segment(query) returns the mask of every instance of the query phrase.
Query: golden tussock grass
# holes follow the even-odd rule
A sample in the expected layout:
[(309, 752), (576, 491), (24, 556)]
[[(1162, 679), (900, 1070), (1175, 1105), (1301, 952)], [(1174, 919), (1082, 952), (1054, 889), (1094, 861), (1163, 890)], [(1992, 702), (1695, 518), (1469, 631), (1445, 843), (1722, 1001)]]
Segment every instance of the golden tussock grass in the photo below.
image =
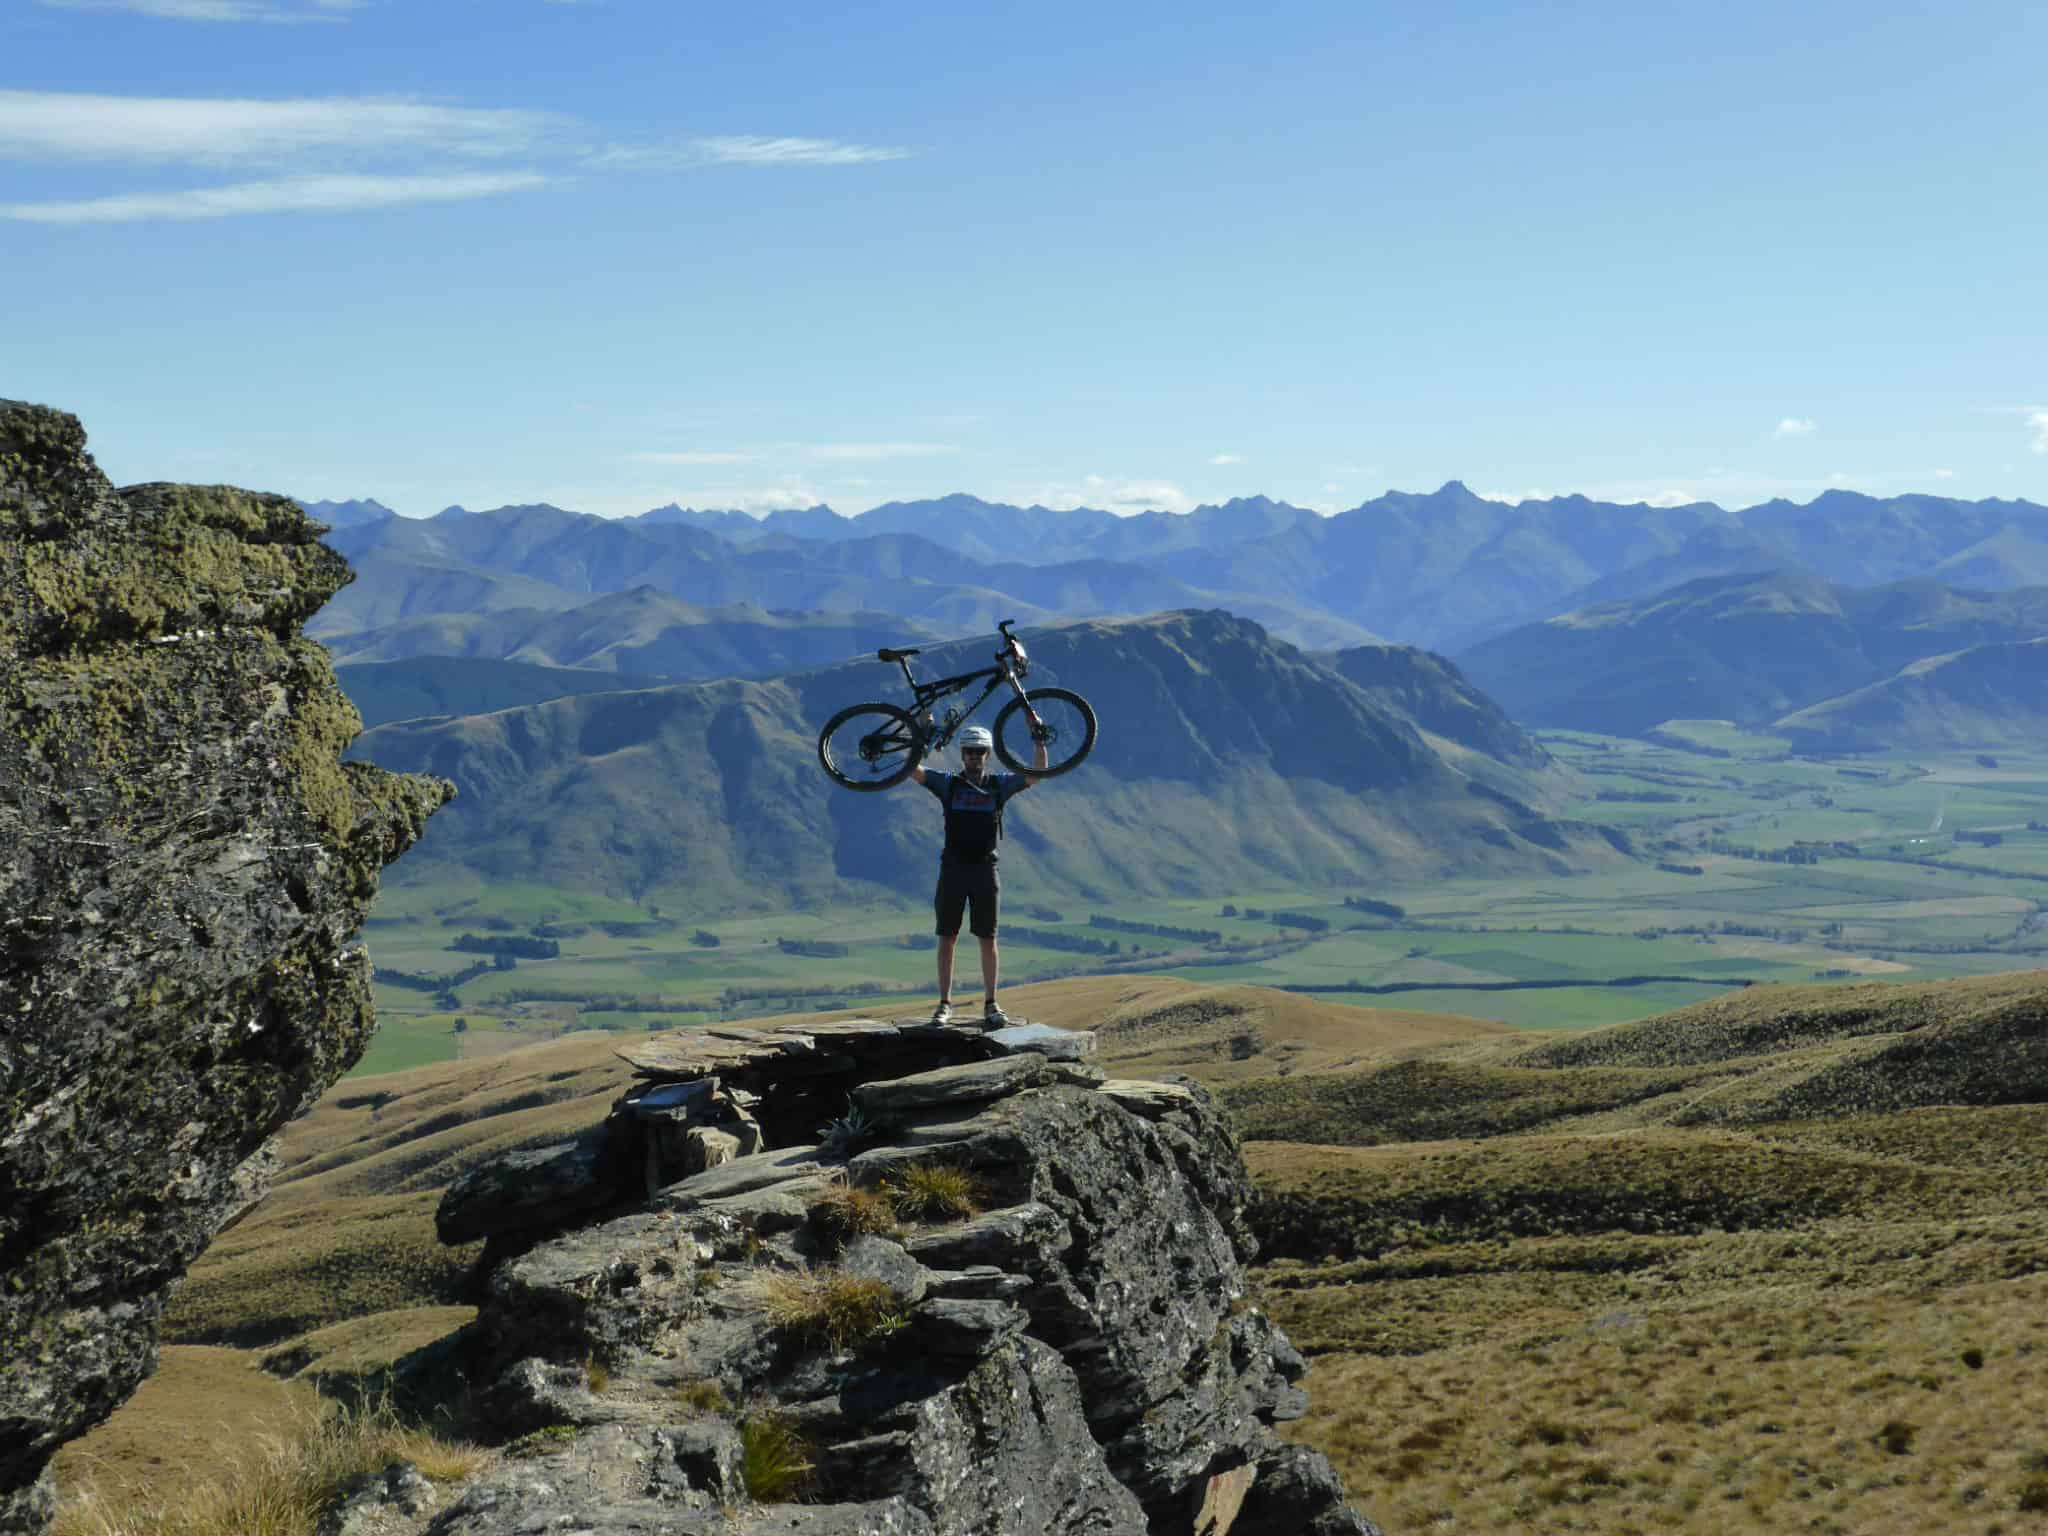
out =
[(975, 1173), (947, 1162), (912, 1164), (878, 1187), (898, 1216), (911, 1221), (944, 1221), (960, 1219), (978, 1214), (986, 1194), (984, 1182)]
[(53, 1536), (312, 1536), (320, 1518), (352, 1478), (404, 1460), (432, 1481), (457, 1481), (473, 1475), (491, 1454), (404, 1422), (387, 1407), (348, 1410), (305, 1402), (257, 1432), (215, 1445), (202, 1473), (141, 1483), (118, 1477), (97, 1481), (91, 1462), (75, 1465), (63, 1491)]
[(812, 1225), (836, 1250), (860, 1235), (891, 1235), (899, 1230), (896, 1212), (884, 1190), (840, 1182), (834, 1184), (808, 1206), (808, 1219)]
[(785, 1502), (804, 1497), (815, 1487), (815, 1449), (779, 1415), (765, 1413), (749, 1415), (739, 1423), (742, 1446), (742, 1477), (750, 1497), (761, 1503)]
[(824, 1344), (836, 1351), (850, 1350), (897, 1331), (907, 1320), (902, 1305), (882, 1281), (832, 1268), (767, 1274), (749, 1282), (760, 1310), (774, 1328), (798, 1338)]
[(1313, 1360), (1310, 1414), (1290, 1432), (1334, 1457), (1361, 1506), (1392, 1530), (1901, 1535), (1933, 1530), (2011, 1536), (2048, 1527), (2048, 1433), (2020, 1405), (2048, 1400), (2048, 1220), (2035, 1192), (2048, 1186), (2048, 1105), (1935, 1106), (1869, 1114), (1844, 1103), (1831, 1115), (1730, 1129), (1659, 1126), (1360, 1148), (1251, 1143), (1246, 1152), (1267, 1197), (1347, 1258), (1271, 1263), (1258, 1274), (1263, 1302)]

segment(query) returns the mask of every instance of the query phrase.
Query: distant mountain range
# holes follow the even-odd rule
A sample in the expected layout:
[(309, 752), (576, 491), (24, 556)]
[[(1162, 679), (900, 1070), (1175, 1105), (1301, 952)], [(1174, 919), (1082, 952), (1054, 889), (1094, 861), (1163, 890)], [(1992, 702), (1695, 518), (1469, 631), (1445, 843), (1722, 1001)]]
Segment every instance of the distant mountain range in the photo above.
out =
[(886, 645), (910, 644), (938, 637), (935, 631), (886, 613), (862, 611), (832, 613), (771, 611), (749, 602), (713, 608), (687, 603), (644, 586), (607, 594), (562, 611), (522, 608), (433, 614), (367, 630), (325, 637), (324, 642), (338, 663), (398, 663), (417, 658), (453, 657), (520, 662), (547, 668), (577, 668), (642, 675), (657, 681), (683, 681), (725, 676), (765, 676), (832, 663)]
[[(1891, 700), (1928, 699), (1940, 680), (1923, 671), (1912, 684), (1892, 675), (1924, 659), (1976, 647), (2007, 647), (2048, 634), (2048, 586), (1994, 592), (1959, 589), (1926, 578), (1871, 588), (1837, 586), (1797, 570), (1700, 578), (1649, 598), (1595, 605), (1518, 629), (1464, 651), (1458, 660), (1474, 683), (1519, 723), (1635, 736), (1671, 718), (1717, 718), (1763, 727), (1802, 710), (1813, 717), (1801, 727), (1808, 739), (1876, 740), (1880, 705), (1875, 697), (1833, 714), (1814, 714), (1811, 706), (1881, 683)], [(1983, 659), (1982, 667), (2006, 676), (2041, 662), (2044, 652), (2022, 648)], [(1948, 681), (1979, 675), (1965, 667)]]
[(881, 610), (909, 621), (914, 633), (989, 631), (1001, 617), (1035, 624), (1076, 617), (1136, 615), (1176, 608), (1221, 605), (1320, 647), (1373, 642), (1373, 632), (1286, 596), (1211, 592), (1145, 565), (1095, 558), (1051, 563), (984, 563), (917, 534), (889, 533), (856, 538), (800, 539), (778, 534), (739, 542), (688, 524), (640, 519), (601, 519), (543, 505), (468, 514), (455, 508), (426, 520), (388, 518), (336, 528), (326, 541), (349, 559), (359, 576), (308, 625), (308, 633), (324, 641), (433, 614), (481, 612), (514, 607), (561, 611), (586, 603), (592, 595), (643, 587), (706, 607), (745, 604), (843, 614)]
[(453, 507), (428, 520), (392, 518), (374, 502), (310, 503), (361, 575), (313, 623), (322, 639), (433, 613), (523, 607), (561, 611), (642, 584), (694, 604), (888, 612), (941, 633), (963, 634), (1010, 615), (1031, 622), (1217, 605), (1252, 618), (1296, 644), (1338, 649), (1379, 635), (1451, 651), (1570, 610), (1645, 597), (1697, 578), (1792, 568), (1831, 585), (1880, 585), (1923, 576), (1989, 590), (2048, 582), (2048, 508), (2031, 502), (1829, 492), (1804, 505), (1778, 500), (1733, 513), (1706, 502), (1666, 508), (1569, 496), (1509, 504), (1481, 498), (1454, 480), (1429, 495), (1392, 492), (1330, 517), (1258, 496), (1171, 515), (1006, 506), (963, 494), (878, 507), (851, 519), (822, 506), (751, 519), (739, 513), (664, 507), (632, 519), (603, 519), (542, 505), (473, 512)]
[[(1206, 610), (1029, 632), (1033, 683), (1056, 682), (1086, 693), (1104, 722), (1096, 754), (1070, 776), (1045, 782), (1010, 817), (1004, 881), (1020, 894), (1110, 903), (1125, 895), (1224, 895), (1294, 883), (1369, 892), (1386, 877), (1568, 870), (1610, 864), (1626, 856), (1606, 834), (1547, 814), (1566, 787), (1563, 772), (1441, 660), (1402, 647), (1311, 657), (1228, 613)], [(392, 723), (362, 735), (350, 755), (450, 776), (462, 791), (403, 865), (404, 877), (529, 881), (659, 900), (666, 910), (766, 909), (928, 889), (937, 848), (937, 811), (913, 784), (866, 796), (832, 786), (814, 757), (817, 726), (843, 704), (902, 692), (894, 673), (871, 660), (761, 681), (735, 680), (573, 696), (485, 715)], [(983, 664), (991, 645), (979, 640), (932, 648), (917, 664), (934, 676)]]

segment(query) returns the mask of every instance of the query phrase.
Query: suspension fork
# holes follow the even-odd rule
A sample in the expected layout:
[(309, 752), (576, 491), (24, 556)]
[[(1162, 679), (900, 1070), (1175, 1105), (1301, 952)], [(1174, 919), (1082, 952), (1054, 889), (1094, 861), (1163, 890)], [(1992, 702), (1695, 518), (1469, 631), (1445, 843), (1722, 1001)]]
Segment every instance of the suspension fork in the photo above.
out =
[(1035, 711), (1014, 671), (1006, 664), (1004, 668), (1004, 678), (1009, 684), (1018, 700), (1022, 705), (1033, 729), (1035, 739), (1045, 728), (1043, 721)]

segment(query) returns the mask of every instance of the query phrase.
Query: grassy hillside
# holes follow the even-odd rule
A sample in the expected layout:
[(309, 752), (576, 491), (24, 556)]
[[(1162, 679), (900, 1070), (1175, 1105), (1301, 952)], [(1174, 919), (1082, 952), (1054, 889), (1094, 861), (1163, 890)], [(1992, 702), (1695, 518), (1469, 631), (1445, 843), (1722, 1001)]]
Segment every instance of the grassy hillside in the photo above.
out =
[[(1622, 862), (1621, 841), (1543, 812), (1565, 778), (1518, 732), (1516, 761), (1433, 746), (1409, 717), (1247, 621), (1210, 610), (1033, 633), (1031, 682), (1077, 687), (1094, 705), (1103, 725), (1095, 755), (1072, 775), (1043, 783), (1006, 818), (1018, 892), (1107, 902), (1141, 895), (1201, 896), (1287, 881), (1327, 888), (1373, 879), (1602, 867)], [(785, 909), (929, 890), (933, 810), (915, 784), (868, 796), (834, 787), (816, 763), (815, 732), (835, 710), (865, 698), (902, 696), (901, 680), (873, 661), (758, 683), (732, 681), (564, 699), (484, 717), (390, 725), (362, 736), (352, 755), (452, 777), (460, 793), (393, 877), (398, 885), (466, 874), (488, 883), (524, 882), (656, 903), (674, 913)], [(921, 675), (944, 675), (985, 664), (992, 645), (971, 642), (937, 649), (919, 661)]]
[(1786, 715), (1775, 726), (1804, 751), (1947, 751), (2035, 745), (2048, 738), (2048, 636), (2027, 641), (1988, 644), (1916, 661), (1889, 678)]
[[(2034, 1529), (2048, 1505), (2048, 1437), (2015, 1432), (2008, 1407), (2048, 1388), (2048, 1222), (2032, 1193), (2048, 1173), (2048, 972), (1919, 986), (1755, 989), (1670, 1016), (1545, 1041), (1485, 1040), (1360, 1072), (1238, 1085), (1225, 1091), (1247, 1135), (1337, 1135), (1353, 1145), (1249, 1141), (1273, 1312), (1315, 1362), (1312, 1413), (1294, 1432), (1336, 1457), (1353, 1485), (1382, 1490), (1375, 1513), (1391, 1528), (1885, 1532)], [(1954, 1103), (1958, 1083), (2003, 1102)]]
[[(1361, 1503), (1390, 1530), (1786, 1532), (2032, 1531), (2048, 1513), (2048, 1440), (2014, 1410), (2048, 1392), (2048, 1219), (2035, 1194), (2048, 1177), (2048, 1070), (2015, 1054), (2042, 1037), (2048, 972), (1927, 985), (1763, 988), (1639, 1024), (1536, 1038), (1444, 1016), (1340, 1007), (1266, 989), (1133, 977), (1077, 979), (1014, 990), (1017, 1012), (1099, 1031), (1102, 1064), (1118, 1076), (1180, 1068), (1217, 1084), (1245, 1130), (1269, 1260), (1258, 1276), (1262, 1300), (1311, 1358), (1312, 1413), (1289, 1431), (1335, 1456)], [(584, 1034), (490, 1059), (349, 1081), (286, 1133), (284, 1183), (204, 1258), (172, 1311), (168, 1371), (79, 1452), (174, 1476), (150, 1457), (200, 1453), (191, 1426), (285, 1412), (279, 1391), (237, 1359), (299, 1381), (363, 1373), (466, 1319), (448, 1284), (463, 1251), (429, 1262), (434, 1191), (493, 1149), (558, 1139), (597, 1120), (628, 1077), (606, 1037)], [(1892, 1077), (1897, 1046), (1919, 1038), (1950, 1063), (1939, 1079), (1908, 1072), (1873, 1106), (1873, 1078), (1830, 1077), (1830, 1065), (1867, 1049)], [(1999, 1078), (2012, 1102), (1967, 1106), (1940, 1101), (1940, 1083)], [(1749, 1104), (1748, 1117), (1687, 1115), (1704, 1093)], [(1770, 1096), (1796, 1081), (1810, 1088), (1794, 1116)]]

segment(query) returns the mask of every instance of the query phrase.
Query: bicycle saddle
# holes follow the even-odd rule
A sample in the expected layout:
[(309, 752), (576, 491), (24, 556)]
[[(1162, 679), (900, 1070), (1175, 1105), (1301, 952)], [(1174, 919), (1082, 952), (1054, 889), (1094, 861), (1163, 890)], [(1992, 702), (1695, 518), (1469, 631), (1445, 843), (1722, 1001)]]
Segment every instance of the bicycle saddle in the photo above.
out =
[(878, 650), (878, 660), (886, 663), (915, 656), (921, 653), (918, 648), (897, 649), (883, 648)]

